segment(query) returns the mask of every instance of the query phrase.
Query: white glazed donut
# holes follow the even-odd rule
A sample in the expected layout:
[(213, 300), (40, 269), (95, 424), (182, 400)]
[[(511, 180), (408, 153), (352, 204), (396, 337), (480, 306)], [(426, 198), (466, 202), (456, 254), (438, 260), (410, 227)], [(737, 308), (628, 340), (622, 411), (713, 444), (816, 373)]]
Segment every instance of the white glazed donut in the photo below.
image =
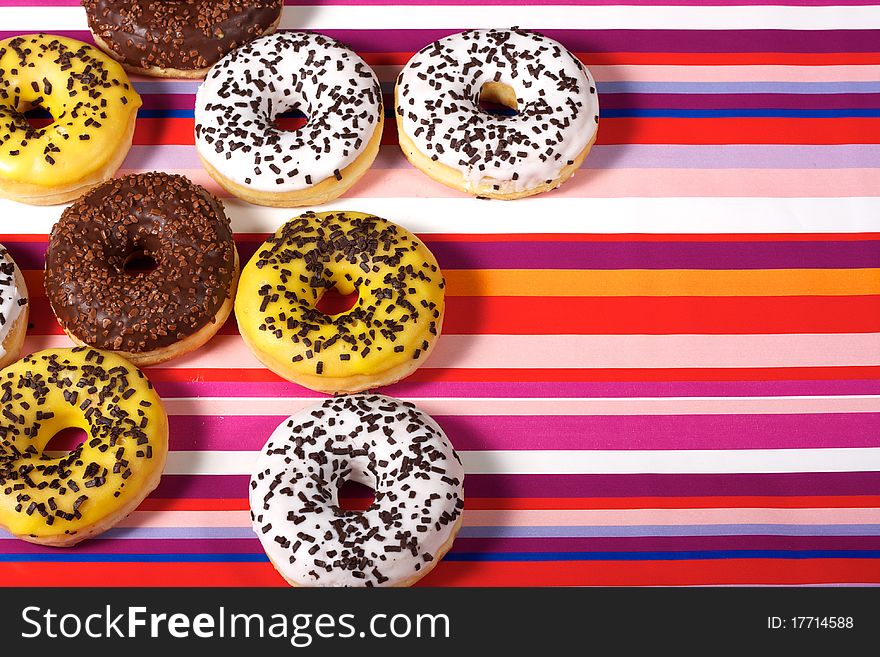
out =
[[(197, 93), (195, 108), (195, 140), (202, 163), (214, 179), (230, 193), (255, 203), (288, 207), (323, 203), (342, 194), (366, 172), (378, 152), (383, 126), (383, 109), (380, 85), (373, 71), (359, 56), (338, 41), (316, 33), (288, 32), (262, 37), (228, 54), (213, 66)], [(278, 114), (298, 107), (308, 115), (308, 124), (296, 131), (281, 131), (272, 124)]]
[[(561, 44), (540, 34), (518, 30), (469, 30), (434, 42), (413, 56), (399, 75), (394, 96), (400, 145), (408, 159), (418, 168), (440, 182), (475, 196), (508, 199), (523, 197), (556, 188), (578, 169), (595, 141), (600, 115), (594, 80), (582, 63)], [(518, 110), (517, 116), (497, 116), (484, 111), (478, 106), (481, 99), (495, 101)]]
[[(464, 471), (460, 459), (437, 423), (410, 403), (379, 395), (358, 394), (327, 399), (288, 418), (275, 430), (260, 453), (250, 484), (250, 505), (253, 527), (273, 565), (292, 586), (408, 586), (427, 574), (451, 546), (462, 520)], [(349, 479), (369, 485), (375, 490), (375, 502), (364, 512), (342, 510), (338, 505), (337, 488)]]
[(28, 294), (24, 277), (4, 246), (0, 244), (0, 369), (17, 360), (24, 341), (28, 320)]

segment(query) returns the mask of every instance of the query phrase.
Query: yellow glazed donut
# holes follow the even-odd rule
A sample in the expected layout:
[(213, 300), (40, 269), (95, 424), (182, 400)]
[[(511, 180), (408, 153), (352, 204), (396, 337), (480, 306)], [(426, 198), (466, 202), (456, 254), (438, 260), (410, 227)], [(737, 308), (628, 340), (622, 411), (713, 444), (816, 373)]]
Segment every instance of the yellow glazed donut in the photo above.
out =
[[(260, 361), (279, 375), (314, 390), (331, 393), (356, 392), (392, 383), (410, 374), (427, 358), (440, 333), (443, 321), (445, 285), (437, 261), (424, 244), (409, 231), (385, 219), (361, 213), (341, 212), (306, 213), (286, 223), (259, 248), (242, 271), (234, 308), (242, 337)], [(350, 310), (330, 317), (315, 308), (326, 291), (335, 287), (343, 296), (358, 291), (358, 300)]]
[[(120, 65), (94, 47), (72, 39), (44, 34), (18, 36), (0, 42), (0, 196), (35, 205), (50, 205), (72, 200), (90, 187), (112, 176), (124, 159), (131, 145), (137, 111), (142, 103)], [(44, 128), (34, 128), (22, 113), (34, 108), (48, 110), (54, 122)]]
[[(105, 531), (135, 509), (158, 484), (166, 458), (168, 439), (168, 423), (162, 402), (141, 371), (117, 355), (88, 348), (42, 350), (0, 370), (0, 525), (22, 540), (49, 546), (66, 547)], [(56, 458), (42, 452), (57, 431), (74, 426), (87, 432), (86, 441), (69, 454)]]

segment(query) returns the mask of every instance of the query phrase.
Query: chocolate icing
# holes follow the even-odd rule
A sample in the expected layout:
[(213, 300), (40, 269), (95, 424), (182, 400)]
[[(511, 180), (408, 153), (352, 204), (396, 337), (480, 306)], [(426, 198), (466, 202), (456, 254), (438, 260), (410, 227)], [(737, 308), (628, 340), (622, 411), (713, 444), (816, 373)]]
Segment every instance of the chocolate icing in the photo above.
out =
[(89, 27), (124, 63), (142, 68), (158, 67), (191, 70), (209, 67), (230, 51), (264, 34), (279, 18), (283, 0), (80, 0), (87, 13)]
[[(166, 346), (190, 336), (212, 320), (228, 296), (235, 273), (235, 251), (230, 223), (218, 199), (183, 176), (160, 173), (144, 173), (113, 179), (91, 190), (65, 210), (51, 232), (46, 260), (45, 287), (49, 301), (62, 327), (86, 344), (103, 349), (142, 353)], [(125, 272), (126, 261), (141, 252), (157, 262), (152, 271)]]

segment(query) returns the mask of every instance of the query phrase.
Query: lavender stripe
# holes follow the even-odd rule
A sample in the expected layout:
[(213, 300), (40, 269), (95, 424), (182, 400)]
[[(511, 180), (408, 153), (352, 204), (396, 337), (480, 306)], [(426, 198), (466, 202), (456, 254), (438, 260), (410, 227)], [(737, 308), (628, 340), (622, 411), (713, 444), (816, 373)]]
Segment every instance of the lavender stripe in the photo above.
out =
[[(450, 553), (547, 552), (681, 551), (692, 550), (763, 549), (801, 550), (831, 549), (880, 550), (880, 537), (874, 535), (826, 536), (735, 535), (705, 536), (546, 537), (513, 537), (509, 536), (487, 537), (458, 537)], [(257, 537), (215, 539), (193, 538), (184, 540), (172, 539), (108, 539), (103, 536), (77, 546), (77, 554), (261, 554), (263, 550)], [(21, 541), (0, 542), (0, 554), (59, 554), (58, 550)]]
[[(717, 168), (808, 169), (880, 168), (880, 144), (814, 145), (630, 145), (595, 145), (583, 166), (588, 169), (674, 168), (713, 169)], [(163, 145), (159, 146), (133, 146), (123, 165), (123, 170), (202, 170), (195, 146), (181, 145)], [(381, 147), (372, 169), (412, 169), (396, 146)]]
[[(601, 6), (614, 5), (635, 6), (666, 5), (679, 6), (757, 6), (772, 5), (795, 6), (863, 6), (876, 4), (876, 0), (839, 0), (835, 2), (828, 0), (492, 0), (491, 5), (508, 6), (534, 5), (583, 6)], [(332, 0), (320, 2), (316, 0), (284, 0), (284, 6), (314, 6), (319, 4), (342, 6), (411, 6), (430, 5), (453, 6), (470, 6), (475, 4), (473, 0)], [(4, 0), (4, 5), (21, 7), (44, 6), (80, 6), (80, 0)]]
[[(541, 31), (547, 36), (561, 42), (569, 49), (576, 52), (782, 52), (800, 53), (877, 52), (877, 32), (873, 30), (628, 30), (621, 29), (603, 30), (549, 29)], [(328, 30), (323, 33), (344, 43), (359, 52), (414, 52), (432, 42), (455, 33), (466, 27), (464, 19), (461, 28), (449, 29), (349, 30)], [(55, 34), (93, 43), (90, 33), (86, 30), (62, 30)], [(0, 31), (0, 40), (17, 36), (18, 32)]]
[(525, 526), (515, 527), (503, 526), (481, 527), (467, 526), (460, 528), (459, 537), (464, 538), (476, 537), (487, 538), (526, 538), (537, 537), (560, 538), (691, 536), (735, 536), (742, 535), (815, 536), (874, 536), (880, 534), (880, 525), (793, 525), (771, 524), (738, 524), (736, 525), (687, 525), (591, 526), (576, 526), (554, 527), (547, 526), (529, 527)]
[[(683, 397), (698, 396), (714, 397), (852, 395), (880, 395), (880, 380), (819, 381), (804, 381), (636, 382), (402, 382), (383, 389), (386, 394), (402, 398), (439, 397), (460, 397), (469, 398), (490, 397), (557, 398), (646, 397)], [(291, 397), (324, 398), (320, 393), (313, 392), (292, 383), (212, 382), (177, 382), (155, 381), (154, 385), (162, 397)], [(236, 375), (230, 372), (230, 379)]]
[[(724, 449), (856, 448), (880, 446), (880, 413), (816, 413), (818, 414), (616, 415), (488, 416), (433, 416), (460, 450), (515, 450)], [(171, 450), (259, 450), (285, 416), (190, 416), (177, 415), (170, 417)]]
[[(880, 241), (714, 242), (708, 236), (706, 242), (567, 242), (560, 241), (532, 242), (464, 242), (434, 241), (428, 234), (423, 239), (444, 269), (536, 268), (542, 269), (734, 269), (825, 268), (865, 268), (880, 267)], [(46, 242), (11, 242), (4, 243), (21, 269), (43, 269)], [(243, 262), (248, 261), (259, 247), (258, 241), (237, 241), (239, 255)]]
[[(496, 498), (537, 497), (652, 497), (725, 496), (748, 495), (752, 496), (849, 495), (880, 495), (880, 472), (830, 473), (693, 474), (571, 475), (468, 475), (466, 486), (467, 496)], [(247, 497), (249, 476), (241, 475), (165, 475), (151, 497), (158, 498), (205, 498), (242, 499)]]
[[(599, 81), (596, 86), (600, 95), (625, 94), (768, 94), (822, 95), (839, 94), (873, 94), (880, 93), (880, 82), (868, 81), (833, 81), (811, 82), (775, 81), (728, 81), (708, 82), (656, 81), (658, 82), (625, 80), (626, 81)], [(134, 86), (143, 97), (177, 94), (194, 96), (199, 85), (197, 81), (153, 79), (135, 81)], [(383, 87), (385, 93), (391, 93), (393, 80), (384, 80)], [(379, 74), (396, 73), (397, 67), (379, 69)], [(189, 109), (193, 106), (191, 101), (182, 108)]]

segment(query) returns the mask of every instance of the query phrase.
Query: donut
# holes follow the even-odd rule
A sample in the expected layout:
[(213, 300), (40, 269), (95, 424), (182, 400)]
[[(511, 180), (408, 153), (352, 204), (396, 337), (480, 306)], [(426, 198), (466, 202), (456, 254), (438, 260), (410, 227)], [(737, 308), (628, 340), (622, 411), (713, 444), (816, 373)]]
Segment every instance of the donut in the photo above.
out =
[[(89, 188), (111, 177), (122, 163), (131, 145), (137, 111), (142, 103), (121, 66), (94, 47), (72, 39), (44, 34), (31, 34), (0, 41), (0, 196), (33, 205), (51, 205), (71, 201)], [(51, 115), (53, 122), (45, 127), (34, 127), (23, 113), (38, 107)]]
[[(234, 310), (242, 337), (258, 359), (270, 369), (286, 379), (314, 390), (330, 393), (357, 392), (398, 381), (411, 373), (427, 358), (440, 334), (444, 312), (445, 283), (435, 257), (420, 240), (405, 229), (385, 219), (358, 212), (308, 212), (288, 222), (264, 242), (243, 269)], [(323, 294), (334, 288), (345, 296), (357, 291), (358, 298), (351, 310), (333, 315), (325, 314), (316, 308)]]
[[(182, 176), (159, 173), (143, 173), (112, 179), (83, 196), (64, 211), (49, 236), (44, 283), (48, 300), (62, 328), (75, 343), (115, 352), (139, 366), (161, 363), (189, 352), (207, 342), (225, 322), (232, 308), (238, 274), (238, 258), (229, 221), (220, 202), (206, 190)], [(145, 260), (148, 266), (139, 270), (126, 267)]]
[(24, 341), (28, 323), (28, 293), (24, 277), (5, 247), (0, 244), (0, 369), (17, 360)]
[[(0, 525), (12, 534), (28, 542), (64, 548), (106, 531), (133, 510), (158, 484), (165, 462), (168, 440), (168, 421), (161, 401), (144, 374), (118, 355), (87, 348), (42, 350), (0, 370)], [(59, 456), (43, 452), (56, 432), (73, 426), (85, 430), (88, 439), (69, 453)]]
[[(411, 163), (432, 178), (448, 186), (480, 198), (515, 199), (554, 189), (571, 177), (584, 160), (596, 138), (600, 118), (595, 83), (586, 67), (561, 44), (540, 34), (518, 30), (469, 30), (433, 42), (410, 59), (398, 77), (394, 93), (400, 147)], [(515, 116), (500, 116), (481, 110), (480, 100), (500, 103), (518, 111)]]
[(175, 1), (147, 0), (82, 0), (92, 35), (97, 45), (132, 73), (161, 77), (202, 78), (216, 61), (227, 53), (259, 36), (272, 33), (279, 23), (283, 0), (179, 0)]
[[(381, 92), (376, 75), (360, 57), (338, 41), (315, 33), (287, 32), (257, 39), (225, 56), (211, 70), (197, 92), (195, 108), (195, 140), (200, 159), (210, 175), (229, 193), (255, 204), (286, 207), (324, 203), (344, 193), (366, 172), (378, 153), (384, 120)], [(278, 130), (273, 122), (281, 113), (298, 108), (309, 116), (305, 126), (295, 131)]]
[[(450, 549), (462, 521), (464, 470), (460, 459), (437, 422), (410, 403), (384, 396), (361, 394), (327, 399), (288, 418), (277, 427), (259, 454), (250, 483), (250, 505), (253, 528), (267, 555), (283, 578), (293, 586), (346, 586), (350, 587), (409, 586), (428, 573)], [(364, 512), (343, 510), (338, 503), (338, 488), (349, 480), (370, 486), (375, 493), (372, 505)]]

